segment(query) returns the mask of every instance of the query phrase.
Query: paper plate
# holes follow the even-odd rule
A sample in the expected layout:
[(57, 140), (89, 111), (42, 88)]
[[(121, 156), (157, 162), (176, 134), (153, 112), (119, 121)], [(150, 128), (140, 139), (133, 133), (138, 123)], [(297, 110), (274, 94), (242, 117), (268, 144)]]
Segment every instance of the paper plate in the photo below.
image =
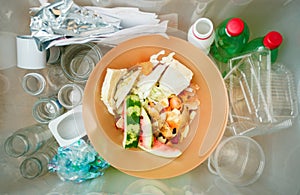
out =
[[(220, 73), (212, 61), (205, 54), (188, 42), (178, 38), (172, 37), (167, 38), (157, 35), (150, 35), (132, 39), (121, 44), (109, 51), (95, 67), (88, 80), (85, 89), (83, 104), (83, 117), (85, 126), (89, 139), (99, 154), (114, 167), (130, 175), (139, 177), (156, 179), (161, 178), (169, 178), (183, 174), (191, 170), (199, 165), (206, 160), (218, 144), (224, 133), (227, 121), (228, 109), (228, 99), (225, 85)], [(197, 93), (201, 103), (197, 116), (192, 123), (189, 140), (186, 140), (182, 155), (174, 159), (170, 159), (156, 156), (139, 149), (123, 149), (122, 144), (123, 134), (115, 128), (114, 117), (110, 115), (100, 98), (101, 89), (107, 68), (127, 68), (133, 66), (139, 62), (148, 61), (150, 56), (164, 49), (167, 53), (171, 52), (175, 52), (175, 58), (192, 70), (194, 74), (192, 82), (198, 84), (200, 88)]]

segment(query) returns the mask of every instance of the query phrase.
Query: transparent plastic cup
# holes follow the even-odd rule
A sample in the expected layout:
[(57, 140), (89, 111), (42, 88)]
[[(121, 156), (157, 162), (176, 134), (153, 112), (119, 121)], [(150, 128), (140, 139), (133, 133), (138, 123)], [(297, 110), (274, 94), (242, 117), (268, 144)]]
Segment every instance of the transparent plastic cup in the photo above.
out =
[(224, 138), (223, 139), (209, 158), (208, 161), (208, 168), (211, 173), (218, 175), (227, 182), (237, 186), (246, 186), (251, 184), (255, 182), (261, 175), (263, 171), (265, 163), (265, 156), (263, 151), (260, 145), (256, 141), (249, 137), (245, 136), (234, 136), (230, 137)]

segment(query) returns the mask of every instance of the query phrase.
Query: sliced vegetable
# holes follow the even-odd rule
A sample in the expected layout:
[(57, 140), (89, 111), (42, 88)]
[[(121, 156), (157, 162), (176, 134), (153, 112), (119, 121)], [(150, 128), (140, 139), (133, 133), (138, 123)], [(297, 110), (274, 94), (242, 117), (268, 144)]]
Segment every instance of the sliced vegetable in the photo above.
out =
[(138, 96), (136, 95), (128, 95), (125, 100), (124, 104), (124, 135), (123, 142), (122, 144), (124, 148), (134, 148), (138, 147), (139, 136), (140, 132), (140, 127), (141, 107), (141, 103)]
[(144, 108), (142, 108), (141, 111), (141, 121), (140, 119), (141, 125), (141, 134), (140, 136), (139, 147), (141, 144), (143, 148), (144, 147), (148, 149), (151, 149), (153, 142), (153, 137), (152, 126), (151, 121), (148, 115), (148, 114)]
[(155, 155), (167, 158), (175, 158), (181, 155), (183, 153), (178, 149), (162, 143), (156, 140), (154, 140), (153, 145), (151, 149), (146, 148), (142, 145), (138, 146), (145, 151)]

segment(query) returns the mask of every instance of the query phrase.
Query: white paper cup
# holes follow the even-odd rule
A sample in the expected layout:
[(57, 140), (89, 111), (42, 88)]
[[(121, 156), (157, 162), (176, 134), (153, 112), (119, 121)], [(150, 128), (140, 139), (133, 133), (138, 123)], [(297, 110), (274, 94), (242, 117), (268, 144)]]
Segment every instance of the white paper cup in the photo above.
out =
[(39, 50), (33, 37), (28, 35), (19, 35), (21, 36), (17, 36), (16, 40), (17, 44), (17, 67), (24, 69), (41, 69), (46, 67), (46, 52), (44, 51), (39, 51)]
[(226, 138), (222, 140), (208, 160), (208, 168), (211, 173), (218, 175), (223, 179), (229, 183), (233, 184), (237, 186), (246, 186), (251, 184), (255, 182), (261, 175), (263, 171), (265, 163), (265, 157), (262, 149), (258, 143), (250, 137), (244, 136), (234, 136)]

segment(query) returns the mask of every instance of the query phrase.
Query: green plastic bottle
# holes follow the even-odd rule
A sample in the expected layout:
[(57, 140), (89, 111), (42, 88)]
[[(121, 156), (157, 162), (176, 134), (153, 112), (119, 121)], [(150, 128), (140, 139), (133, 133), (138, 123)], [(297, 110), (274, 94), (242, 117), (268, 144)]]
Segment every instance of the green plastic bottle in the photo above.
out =
[(278, 48), (281, 44), (283, 40), (283, 38), (281, 34), (279, 32), (275, 31), (272, 31), (268, 33), (263, 37), (259, 37), (252, 40), (246, 45), (243, 51), (244, 52), (257, 51), (261, 49), (267, 48), (270, 49), (271, 55), (271, 61), (272, 65), (276, 60), (278, 55)]
[(238, 18), (228, 18), (221, 23), (217, 27), (215, 31), (215, 41), (211, 48), (211, 50), (210, 54), (218, 61), (225, 63), (227, 63), (229, 59), (236, 56), (241, 53), (249, 39), (249, 35), (250, 35), (249, 29), (247, 25), (242, 19)]

